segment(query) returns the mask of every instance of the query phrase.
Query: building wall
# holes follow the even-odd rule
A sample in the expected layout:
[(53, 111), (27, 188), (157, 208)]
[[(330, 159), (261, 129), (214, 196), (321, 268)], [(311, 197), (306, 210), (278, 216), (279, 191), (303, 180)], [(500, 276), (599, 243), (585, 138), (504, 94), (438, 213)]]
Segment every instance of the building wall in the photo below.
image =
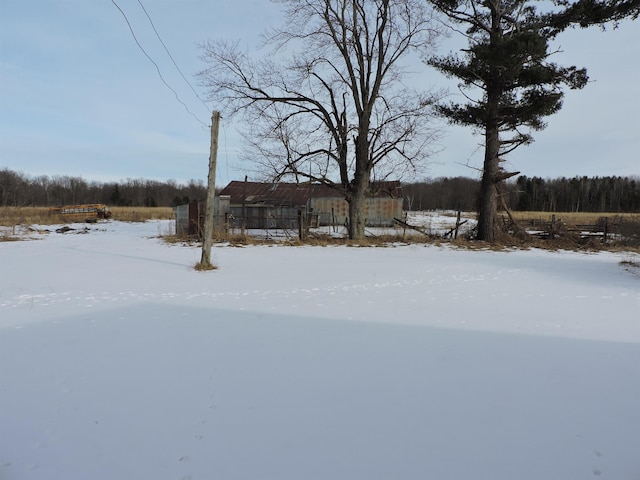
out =
[[(199, 235), (202, 229), (206, 212), (206, 203), (202, 201), (200, 202), (194, 202), (174, 207), (174, 213), (176, 221), (176, 235)], [(220, 231), (226, 229), (227, 218), (230, 212), (230, 197), (225, 195), (214, 197), (214, 230)]]
[[(295, 207), (260, 205), (246, 205), (244, 208), (244, 227), (248, 229), (298, 229), (298, 212), (301, 208)], [(234, 205), (229, 209), (232, 213), (231, 226), (235, 228), (242, 228), (243, 207)]]
[[(365, 209), (366, 223), (367, 226), (393, 226), (393, 218), (402, 218), (403, 198), (368, 198)], [(349, 207), (347, 201), (341, 198), (332, 197), (328, 198), (311, 198), (309, 201), (309, 207), (312, 213), (318, 215), (320, 225), (342, 225), (346, 224), (349, 214)]]

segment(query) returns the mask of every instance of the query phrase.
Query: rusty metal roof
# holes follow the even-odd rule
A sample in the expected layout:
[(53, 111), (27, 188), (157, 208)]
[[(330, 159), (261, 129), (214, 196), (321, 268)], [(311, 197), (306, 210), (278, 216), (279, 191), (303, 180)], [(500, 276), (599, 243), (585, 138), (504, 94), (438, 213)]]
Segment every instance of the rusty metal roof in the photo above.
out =
[[(344, 198), (339, 190), (323, 184), (271, 183), (232, 181), (221, 191), (219, 195), (230, 195), (230, 204), (261, 204), (277, 206), (295, 206), (306, 205), (310, 198)], [(378, 182), (371, 185), (376, 197), (383, 197), (402, 198), (402, 187), (400, 181), (392, 181), (388, 182)]]

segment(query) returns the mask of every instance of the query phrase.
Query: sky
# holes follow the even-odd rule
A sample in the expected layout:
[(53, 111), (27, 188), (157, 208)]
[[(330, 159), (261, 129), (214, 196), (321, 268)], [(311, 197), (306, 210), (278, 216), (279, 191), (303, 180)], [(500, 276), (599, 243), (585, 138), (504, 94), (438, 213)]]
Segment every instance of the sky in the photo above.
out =
[[(184, 183), (191, 179), (207, 181), (211, 114), (215, 106), (206, 101), (207, 94), (196, 75), (207, 66), (200, 60), (202, 42), (223, 38), (238, 41), (251, 53), (259, 57), (258, 36), (266, 27), (282, 25), (280, 6), (267, 0), (242, 0), (230, 3), (198, 0), (59, 0), (0, 0), (0, 169), (7, 168), (30, 176), (65, 175), (103, 182), (137, 178)], [(548, 119), (547, 130), (535, 133), (535, 144), (519, 149), (508, 157), (507, 170), (548, 178), (567, 176), (640, 175), (640, 29), (637, 22), (624, 22), (618, 29), (567, 31), (555, 46), (563, 49), (554, 60), (563, 65), (587, 67), (592, 82), (584, 90), (567, 92), (562, 111)], [(478, 177), (482, 159), (481, 138), (467, 129), (443, 125), (443, 135), (426, 169), (417, 180), (427, 177), (458, 176)], [(219, 185), (244, 178), (250, 166), (239, 162), (242, 125), (223, 116), (219, 136), (217, 179)], [(457, 84), (424, 67), (424, 84), (450, 88), (455, 97)], [(443, 54), (456, 43), (451, 40), (440, 48)], [(129, 25), (147, 55), (136, 44)]]

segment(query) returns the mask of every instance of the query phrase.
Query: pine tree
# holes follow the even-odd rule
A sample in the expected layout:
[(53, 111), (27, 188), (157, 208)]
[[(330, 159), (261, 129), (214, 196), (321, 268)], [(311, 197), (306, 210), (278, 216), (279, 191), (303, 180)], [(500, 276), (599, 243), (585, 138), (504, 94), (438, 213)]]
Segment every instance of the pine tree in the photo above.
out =
[[(533, 142), (531, 132), (543, 129), (546, 125), (543, 119), (561, 109), (564, 88), (581, 89), (587, 84), (588, 78), (585, 68), (563, 67), (551, 62), (550, 42), (561, 32), (574, 25), (585, 27), (617, 22), (625, 18), (637, 18), (640, 8), (640, 0), (577, 0), (556, 0), (550, 11), (538, 11), (535, 0), (431, 0), (437, 9), (444, 13), (454, 25), (464, 25), (470, 46), (462, 54), (430, 59), (429, 63), (446, 75), (460, 80), (462, 88), (469, 92), (468, 103), (439, 104), (439, 112), (453, 123), (472, 127), (485, 135), (485, 151), (478, 209), (478, 239), (492, 242), (495, 238), (499, 188), (502, 181), (517, 173), (509, 173), (500, 168), (505, 156), (519, 146)], [(481, 99), (472, 98), (474, 89), (481, 92)], [(546, 2), (540, 4), (548, 8), (551, 4)]]

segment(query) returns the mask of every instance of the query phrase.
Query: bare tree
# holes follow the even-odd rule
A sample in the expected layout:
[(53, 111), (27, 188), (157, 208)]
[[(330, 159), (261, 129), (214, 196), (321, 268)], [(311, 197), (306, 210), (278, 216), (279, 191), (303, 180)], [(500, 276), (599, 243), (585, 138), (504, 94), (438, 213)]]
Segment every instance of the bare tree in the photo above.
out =
[[(259, 158), (261, 167), (273, 179), (294, 178), (298, 181), (321, 182), (340, 190), (349, 204), (350, 223), (349, 235), (353, 240), (364, 237), (366, 197), (371, 194), (372, 180), (380, 180), (392, 174), (399, 178), (404, 170), (414, 171), (425, 158), (436, 134), (429, 122), (434, 96), (411, 88), (404, 83), (411, 76), (408, 68), (414, 55), (431, 50), (438, 35), (428, 6), (423, 0), (278, 0), (284, 5), (286, 16), (284, 27), (266, 32), (264, 47), (273, 47), (268, 56), (254, 61), (234, 43), (215, 41), (204, 44), (202, 57), (208, 67), (200, 74), (212, 98), (226, 115), (241, 114), (245, 121), (249, 152)], [(414, 66), (421, 66), (421, 61), (413, 61)]]

